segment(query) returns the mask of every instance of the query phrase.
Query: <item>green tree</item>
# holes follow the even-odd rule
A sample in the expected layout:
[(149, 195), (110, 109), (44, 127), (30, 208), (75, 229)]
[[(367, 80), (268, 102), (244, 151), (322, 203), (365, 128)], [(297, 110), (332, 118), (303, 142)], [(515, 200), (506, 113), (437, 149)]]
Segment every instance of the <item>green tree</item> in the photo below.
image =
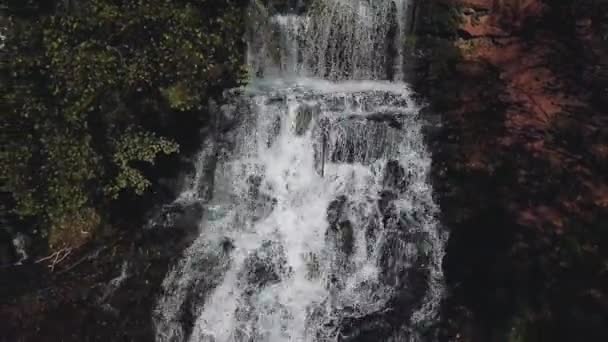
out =
[(141, 195), (151, 184), (138, 167), (142, 162), (153, 164), (159, 155), (178, 152), (177, 136), (162, 136), (163, 130), (159, 117), (189, 112), (202, 113), (209, 98), (224, 88), (236, 85), (243, 75), (243, 27), (245, 12), (241, 1), (197, 0), (168, 1), (164, 0), (89, 0), (76, 3), (70, 1), (48, 2), (43, 9), (27, 2), (9, 1), (6, 9), (7, 35), (2, 52), (6, 62), (2, 64), (2, 131), (6, 141), (0, 155), (0, 172), (2, 191), (10, 193), (15, 201), (14, 211), (22, 217), (34, 218), (41, 227), (51, 227), (50, 231), (66, 226), (66, 218), (90, 216), (78, 213), (103, 210), (108, 203), (128, 191)]

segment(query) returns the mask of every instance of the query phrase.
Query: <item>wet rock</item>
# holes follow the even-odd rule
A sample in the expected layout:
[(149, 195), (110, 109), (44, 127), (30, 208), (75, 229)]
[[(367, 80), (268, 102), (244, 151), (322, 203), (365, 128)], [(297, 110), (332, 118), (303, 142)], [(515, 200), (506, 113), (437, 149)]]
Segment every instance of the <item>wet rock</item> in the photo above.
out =
[(347, 220), (338, 223), (330, 228), (334, 231), (336, 242), (338, 249), (347, 255), (351, 255), (353, 251), (354, 245), (354, 234), (353, 227), (351, 222)]
[[(429, 283), (430, 271), (428, 263), (431, 259), (422, 247), (422, 242), (429, 238), (425, 234), (417, 233), (405, 233), (397, 231), (388, 231), (383, 244), (379, 261), (381, 280), (386, 285), (396, 289), (389, 301), (388, 307), (398, 314), (389, 315), (388, 320), (400, 319), (405, 322), (411, 315), (423, 302), (426, 294), (429, 289)], [(400, 322), (392, 322), (398, 326)]]
[(347, 317), (342, 323), (340, 330), (341, 337), (339, 341), (350, 342), (373, 342), (386, 340), (390, 336), (392, 331), (395, 329), (388, 318), (390, 315), (386, 312), (377, 312), (361, 317)]
[[(200, 309), (204, 304), (209, 294), (222, 282), (222, 277), (226, 272), (230, 264), (229, 259), (229, 252), (232, 245), (231, 241), (225, 239), (219, 242), (221, 248), (216, 249), (214, 252), (203, 255), (195, 263), (190, 273), (193, 280), (186, 291), (185, 299), (180, 304), (179, 311), (176, 318), (179, 323), (181, 331), (176, 334), (186, 339), (192, 332)], [(155, 312), (154, 319), (160, 327), (169, 322), (159, 317), (163, 313)], [(179, 282), (175, 282), (172, 286), (168, 286), (164, 289), (167, 292), (175, 291), (180, 286)]]
[(424, 123), (422, 129), (422, 133), (425, 137), (426, 141), (430, 143), (437, 143), (439, 138), (443, 131), (443, 125), (441, 116), (433, 112), (430, 107), (426, 107), (420, 110), (420, 115), (423, 119)]
[[(326, 232), (326, 239), (329, 245), (335, 246), (338, 250), (347, 255), (352, 254), (354, 247), (354, 230), (352, 224), (349, 219), (337, 217), (332, 217), (333, 224), (332, 222)], [(330, 215), (334, 216), (338, 214), (335, 212)]]
[(274, 198), (261, 191), (261, 187), (263, 182), (263, 177), (256, 175), (251, 175), (247, 181), (249, 185), (248, 193), (249, 197), (249, 201), (248, 205), (249, 209), (253, 212), (252, 217), (253, 222), (256, 222), (266, 217), (270, 214), (277, 204), (277, 200)]
[[(327, 217), (329, 225), (325, 235), (326, 245), (336, 249), (337, 255), (334, 266), (334, 271), (338, 273), (347, 272), (351, 265), (349, 261), (349, 256), (353, 253), (354, 247), (354, 228), (352, 223), (349, 219), (347, 213), (345, 212), (348, 207), (348, 201), (346, 196), (339, 196), (329, 204), (327, 211)], [(330, 283), (330, 287), (340, 287), (342, 277), (335, 275), (336, 281)]]
[(306, 104), (299, 107), (296, 115), (295, 130), (296, 135), (303, 135), (308, 129), (312, 120), (314, 114), (317, 109), (312, 106)]
[(364, 117), (366, 120), (381, 123), (385, 123), (391, 128), (400, 130), (403, 129), (403, 123), (399, 119), (399, 113), (393, 113), (381, 112), (379, 113), (375, 113), (368, 115)]
[(382, 224), (385, 229), (400, 229), (400, 225), (399, 213), (395, 204), (394, 205), (394, 200), (398, 198), (397, 194), (392, 191), (386, 190), (379, 193), (379, 198), (377, 202), (379, 212)]
[(224, 238), (221, 242), (221, 246), (224, 253), (228, 253), (232, 251), (235, 248), (233, 239), (228, 238)]
[(368, 254), (372, 254), (375, 248), (379, 233), (380, 229), (379, 224), (380, 226), (380, 219), (375, 217), (369, 220), (367, 225), (365, 228), (366, 247)]
[(400, 165), (398, 161), (394, 160), (389, 160), (384, 170), (383, 182), (383, 186), (389, 189), (393, 189), (402, 193), (406, 191), (412, 176), (411, 171), (406, 172), (404, 168)]
[(287, 272), (286, 267), (287, 262), (283, 246), (276, 242), (272, 241), (266, 241), (253, 253), (248, 257), (244, 264), (240, 277), (246, 287), (253, 285), (256, 287), (260, 287), (280, 281), (282, 275)]
[(327, 107), (328, 111), (340, 112), (344, 111), (346, 108), (346, 98), (344, 97), (332, 97), (329, 99), (327, 99), (325, 104)]
[(390, 215), (391, 213), (390, 207), (392, 203), (396, 198), (397, 200), (397, 194), (395, 194), (395, 192), (388, 190), (383, 190), (379, 195), (378, 203), (377, 203), (380, 213), (384, 216)]
[(382, 276), (383, 280), (388, 284), (400, 288), (404, 287), (407, 288), (412, 280), (408, 275), (408, 271), (415, 269), (427, 272), (427, 264), (429, 261), (429, 256), (424, 244), (428, 242), (428, 237), (425, 233), (417, 232), (405, 232), (391, 230), (386, 232), (379, 263), (383, 271)]
[(330, 123), (329, 119), (324, 117), (320, 117), (312, 129), (312, 134), (315, 143), (313, 144), (314, 152), (315, 170), (319, 175), (323, 176), (325, 171), (325, 164), (328, 158), (328, 143), (329, 135)]
[(398, 11), (397, 6), (395, 2), (390, 2), (390, 9), (387, 20), (389, 28), (386, 34), (386, 48), (385, 73), (388, 80), (394, 80), (396, 75), (395, 74), (395, 62), (397, 59), (398, 52), (400, 48), (397, 43), (397, 39), (396, 38), (399, 33), (399, 26)]
[(400, 139), (399, 135), (403, 133), (396, 130), (388, 128), (386, 124), (362, 119), (362, 117), (349, 117), (332, 123), (333, 126), (328, 135), (327, 156), (335, 163), (351, 163), (358, 162), (364, 164), (368, 164), (393, 153), (397, 153), (394, 149), (398, 146), (394, 142)]
[(184, 231), (196, 231), (199, 223), (203, 215), (204, 210), (202, 204), (198, 202), (192, 202), (190, 203), (173, 203), (163, 206), (159, 212), (149, 220), (145, 228), (148, 229), (176, 229)]
[(342, 195), (331, 201), (328, 207), (327, 212), (327, 219), (330, 226), (334, 226), (342, 219), (347, 200), (346, 196)]

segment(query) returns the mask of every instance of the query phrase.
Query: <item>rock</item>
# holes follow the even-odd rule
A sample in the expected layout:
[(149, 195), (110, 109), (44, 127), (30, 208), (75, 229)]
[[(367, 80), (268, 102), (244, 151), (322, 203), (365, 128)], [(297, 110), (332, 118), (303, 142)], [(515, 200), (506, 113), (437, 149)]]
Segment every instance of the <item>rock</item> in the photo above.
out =
[[(389, 319), (391, 313), (385, 312), (377, 312), (360, 317), (346, 317), (343, 321), (340, 328), (340, 341), (357, 342), (374, 342), (387, 340), (395, 328), (391, 323)], [(407, 318), (403, 320), (406, 321)]]
[(233, 239), (228, 238), (224, 238), (221, 243), (222, 249), (224, 252), (224, 253), (228, 253), (232, 251), (235, 248)]
[[(177, 335), (187, 338), (190, 335), (198, 317), (199, 310), (204, 304), (210, 293), (221, 283), (222, 277), (227, 271), (230, 265), (229, 258), (229, 253), (225, 251), (231, 251), (233, 247), (232, 243), (229, 239), (225, 239), (219, 242), (220, 246), (216, 251), (202, 255), (193, 266), (193, 270), (189, 270), (193, 278), (191, 285), (187, 288), (185, 298), (180, 304), (180, 308), (176, 318), (180, 324), (181, 331)], [(179, 280), (172, 283), (163, 285), (166, 291), (174, 291), (180, 288)], [(156, 321), (156, 324), (161, 326), (168, 323), (166, 320), (160, 319), (161, 313), (155, 312), (153, 317)]]
[(342, 195), (331, 201), (327, 209), (327, 219), (330, 226), (334, 226), (342, 219), (345, 206), (347, 200), (346, 196)]
[(373, 113), (369, 115), (362, 117), (366, 120), (387, 124), (391, 128), (400, 130), (403, 129), (403, 124), (398, 118), (400, 114), (398, 113), (381, 112), (377, 113)]
[(390, 206), (392, 203), (397, 197), (397, 196), (394, 192), (389, 190), (384, 190), (386, 191), (382, 191), (379, 195), (379, 198), (377, 203), (379, 211), (383, 217), (390, 214), (391, 213)]
[(378, 237), (380, 229), (379, 224), (380, 222), (378, 218), (373, 218), (368, 221), (369, 223), (365, 228), (366, 248), (369, 255), (374, 251)]
[(345, 220), (340, 222), (336, 225), (331, 228), (335, 230), (336, 236), (336, 240), (337, 248), (341, 251), (347, 255), (351, 255), (353, 251), (354, 245), (354, 232), (352, 224), (349, 220)]
[(329, 224), (329, 228), (326, 234), (329, 244), (336, 246), (337, 249), (348, 255), (352, 253), (354, 245), (354, 234), (352, 224), (349, 220), (345, 212), (344, 212), (347, 206), (347, 200), (346, 196), (340, 196), (332, 201), (328, 207), (327, 212), (327, 217)]
[(396, 231), (388, 231), (382, 249), (379, 261), (381, 279), (383, 283), (397, 289), (390, 301), (390, 307), (405, 318), (409, 317), (419, 305), (423, 302), (425, 295), (429, 288), (429, 283), (430, 271), (428, 267), (429, 258), (419, 246), (424, 240), (428, 239), (425, 234), (417, 233), (404, 233)]
[(263, 178), (258, 175), (251, 175), (248, 179), (249, 188), (248, 192), (249, 196), (248, 201), (249, 199), (248, 207), (253, 211), (253, 215), (252, 219), (254, 223), (255, 222), (268, 216), (272, 211), (276, 205), (277, 201), (276, 199), (268, 195), (260, 190), (263, 182)]
[(147, 229), (176, 229), (186, 231), (196, 231), (204, 212), (202, 204), (198, 202), (184, 203), (180, 203), (176, 202), (163, 206), (159, 212), (149, 220), (147, 225), (144, 227)]
[(295, 131), (296, 135), (303, 135), (308, 129), (312, 120), (313, 115), (317, 109), (312, 106), (308, 105), (303, 105), (297, 109), (299, 110), (296, 115), (295, 126)]
[(371, 120), (367, 121), (364, 116), (352, 116), (332, 123), (335, 127), (329, 130), (327, 149), (327, 155), (332, 162), (337, 163), (353, 163), (358, 162), (364, 164), (369, 164), (385, 156), (387, 151), (395, 147), (390, 143), (402, 133), (387, 126), (385, 122), (379, 122)]
[(280, 281), (282, 275), (287, 272), (286, 266), (287, 262), (283, 246), (276, 242), (272, 241), (265, 241), (255, 252), (250, 255), (244, 263), (243, 269), (239, 277), (246, 287), (252, 285), (256, 287), (262, 287)]
[(388, 161), (384, 170), (383, 182), (383, 186), (387, 189), (403, 193), (406, 191), (412, 176), (410, 170), (406, 173), (405, 169), (401, 166), (399, 162), (395, 160)]

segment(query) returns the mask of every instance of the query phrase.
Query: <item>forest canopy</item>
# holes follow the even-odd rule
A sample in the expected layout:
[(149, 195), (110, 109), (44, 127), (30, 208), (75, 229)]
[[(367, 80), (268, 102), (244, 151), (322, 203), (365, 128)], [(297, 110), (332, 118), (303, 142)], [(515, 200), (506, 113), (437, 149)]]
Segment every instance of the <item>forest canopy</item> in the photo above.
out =
[(21, 219), (32, 220), (32, 227), (43, 228), (40, 233), (53, 235), (73, 224), (82, 230), (97, 222), (104, 207), (125, 194), (143, 194), (153, 182), (141, 170), (141, 165), (155, 163), (159, 156), (179, 152), (179, 134), (164, 129), (163, 123), (168, 118), (189, 114), (204, 115), (208, 99), (220, 89), (237, 84), (244, 74), (242, 41), (244, 21), (243, 1), (197, 0), (168, 1), (164, 0), (89, 0), (69, 1), (44, 1), (44, 7), (36, 1), (8, 1), (3, 10), (4, 41), (1, 83), (2, 91), (2, 130), (5, 143), (0, 155), (0, 182), (3, 194), (12, 196), (11, 211)]

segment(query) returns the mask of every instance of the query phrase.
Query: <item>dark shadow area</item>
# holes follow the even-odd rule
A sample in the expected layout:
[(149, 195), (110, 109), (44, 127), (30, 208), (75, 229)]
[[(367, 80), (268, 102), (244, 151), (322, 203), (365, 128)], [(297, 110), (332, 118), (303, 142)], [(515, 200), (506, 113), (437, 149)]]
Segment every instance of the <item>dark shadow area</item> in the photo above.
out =
[(545, 3), (538, 1), (419, 1), (417, 9), (415, 34), (408, 38), (414, 62), (412, 84), (429, 105), (425, 110), (429, 117), (441, 116), (441, 124), (428, 130), (427, 139), (433, 153), (432, 178), (443, 221), (451, 233), (444, 265), (448, 291), (443, 313), (444, 341), (602, 341), (608, 339), (607, 247), (608, 182), (605, 102), (607, 98), (606, 67), (608, 44), (604, 32), (606, 5), (603, 1), (560, 1)]

